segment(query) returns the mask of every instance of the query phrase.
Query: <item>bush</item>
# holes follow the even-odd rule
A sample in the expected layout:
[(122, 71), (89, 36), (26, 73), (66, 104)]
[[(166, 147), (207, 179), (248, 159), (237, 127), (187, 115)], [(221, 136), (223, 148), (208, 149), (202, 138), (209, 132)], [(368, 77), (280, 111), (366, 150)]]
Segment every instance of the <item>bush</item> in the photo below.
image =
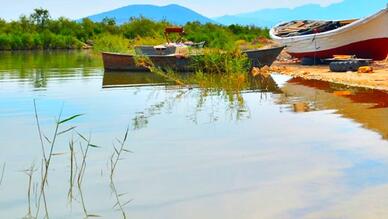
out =
[(10, 34), (11, 43), (11, 47), (13, 50), (17, 50), (25, 48), (25, 45), (23, 45), (22, 37), (21, 36), (16, 34), (12, 34), (11, 36)]
[(129, 22), (125, 23), (120, 27), (121, 31), (126, 38), (130, 39), (134, 39), (140, 37), (159, 37), (163, 36), (164, 31), (165, 27), (172, 25), (167, 22), (156, 22), (146, 18), (142, 17), (138, 18), (132, 18)]
[(12, 49), (11, 42), (11, 41), (10, 37), (6, 34), (0, 34), (0, 49), (3, 50), (8, 50)]
[(31, 49), (35, 47), (34, 44), (33, 38), (32, 34), (26, 33), (27, 34), (23, 34), (21, 35), (22, 47), (19, 49)]
[(42, 49), (44, 48), (42, 36), (39, 34), (35, 34), (32, 36), (33, 44), (33, 49)]
[(231, 32), (221, 25), (211, 24), (210, 23), (203, 25), (198, 22), (193, 22), (185, 24), (186, 38), (189, 40), (196, 42), (206, 41), (208, 46), (212, 48), (227, 49), (229, 50), (234, 49), (234, 42), (235, 40)]
[(129, 40), (120, 35), (104, 34), (102, 35), (97, 36), (94, 42), (94, 49), (98, 51), (102, 51), (119, 52), (128, 52), (129, 42)]

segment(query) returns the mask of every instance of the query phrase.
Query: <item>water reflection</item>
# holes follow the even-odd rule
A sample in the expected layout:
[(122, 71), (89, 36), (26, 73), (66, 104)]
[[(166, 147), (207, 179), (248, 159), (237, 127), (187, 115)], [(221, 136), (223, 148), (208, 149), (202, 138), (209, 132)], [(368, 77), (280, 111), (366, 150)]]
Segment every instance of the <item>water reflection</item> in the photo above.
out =
[[(145, 86), (161, 85), (165, 85), (169, 84), (172, 85), (175, 83), (167, 78), (154, 73), (148, 72), (104, 72), (103, 81), (103, 88), (122, 87)], [(250, 76), (247, 81), (248, 81), (246, 88), (244, 86), (243, 92), (252, 91), (258, 91), (265, 92), (280, 93), (281, 91), (276, 83), (270, 75), (258, 75), (254, 77)], [(183, 80), (190, 82), (193, 74), (188, 73), (183, 76)], [(216, 78), (221, 76), (217, 74), (213, 80), (220, 80)]]
[[(85, 115), (69, 122), (61, 131), (76, 126), (80, 133), (89, 133), (97, 147), (83, 159), (86, 149), (78, 144), (83, 141), (77, 133), (71, 132), (59, 136), (49, 171), (50, 175), (46, 189), (47, 205), (51, 218), (81, 218), (88, 214), (109, 218), (119, 218), (123, 216), (142, 219), (165, 218), (177, 219), (186, 218), (242, 218), (287, 218), (291, 219), (310, 218), (375, 218), (388, 216), (387, 206), (388, 188), (388, 141), (381, 138), (386, 129), (387, 107), (384, 94), (376, 91), (357, 89), (313, 81), (281, 79), (277, 76), (251, 78), (243, 83), (242, 89), (233, 90), (228, 94), (217, 88), (203, 88), (193, 85), (177, 86), (152, 74), (104, 73), (99, 58), (89, 60), (89, 53), (58, 53), (57, 58), (46, 63), (39, 57), (51, 58), (56, 56), (15, 54), (15, 59), (31, 59), (28, 65), (12, 60), (12, 55), (0, 61), (8, 66), (1, 65), (0, 79), (0, 218), (20, 218), (31, 210), (34, 216), (39, 187), (36, 183), (42, 178), (39, 170), (32, 175), (32, 191), (29, 196), (29, 175), (19, 171), (31, 167), (31, 162), (38, 164), (42, 157), (39, 138), (35, 125), (33, 99), (37, 99), (42, 131), (52, 136), (54, 120), (63, 105), (64, 118), (80, 113)], [(124, 156), (118, 156), (123, 140), (122, 136), (129, 125), (127, 145), (123, 148), (134, 152)], [(82, 187), (77, 181), (80, 171), (84, 173)], [(119, 159), (112, 181), (112, 163)], [(84, 159), (87, 164), (86, 172), (82, 165)], [(70, 62), (61, 66), (61, 62)]]
[(0, 82), (12, 80), (23, 81), (30, 80), (35, 88), (43, 88), (47, 87), (49, 78), (58, 79), (77, 76), (86, 77), (91, 76), (94, 72), (90, 69), (101, 68), (101, 61), (99, 58), (99, 54), (94, 53), (91, 51), (85, 51), (59, 50), (61, 51), (54, 50), (52, 51), (26, 51), (0, 52)]
[[(198, 125), (198, 114), (202, 112), (208, 115), (208, 122), (216, 122), (220, 115), (214, 108), (218, 106), (214, 100), (219, 98), (220, 96), (224, 97), (226, 102), (228, 102), (226, 110), (229, 113), (231, 120), (241, 120), (249, 117), (249, 109), (246, 105), (242, 93), (256, 92), (264, 94), (259, 97), (265, 99), (265, 94), (270, 93), (276, 94), (282, 92), (270, 75), (260, 75), (248, 77), (246, 82), (243, 88), (228, 87), (229, 90), (225, 90), (210, 83), (205, 87), (198, 88), (197, 84), (188, 84), (194, 81), (196, 75), (188, 73), (184, 75), (179, 75), (179, 81), (187, 82), (183, 86), (175, 85), (175, 82), (166, 77), (154, 73), (146, 72), (104, 72), (103, 81), (103, 89), (116, 88), (150, 86), (167, 86), (166, 89), (175, 91), (162, 100), (149, 106), (142, 111), (137, 112), (135, 117), (132, 119), (133, 123), (132, 126), (135, 130), (147, 127), (149, 122), (149, 118), (160, 114), (163, 110), (168, 111), (183, 98), (190, 98), (196, 100), (192, 112), (186, 117)], [(207, 78), (203, 80), (216, 81), (222, 80), (220, 75), (214, 75), (210, 78)]]
[(290, 81), (281, 88), (283, 94), (275, 101), (280, 104), (289, 104), (294, 112), (305, 112), (330, 109), (336, 110), (336, 113), (344, 117), (349, 118), (359, 123), (364, 127), (379, 132), (384, 139), (388, 139), (388, 93), (383, 91), (361, 88), (344, 86), (342, 85), (316, 80), (306, 80), (298, 78), (288, 80)]
[(103, 81), (103, 85), (102, 83), (103, 88), (126, 87), (127, 87), (150, 86), (171, 84), (173, 83), (169, 82), (164, 78), (156, 74), (149, 72), (104, 72)]

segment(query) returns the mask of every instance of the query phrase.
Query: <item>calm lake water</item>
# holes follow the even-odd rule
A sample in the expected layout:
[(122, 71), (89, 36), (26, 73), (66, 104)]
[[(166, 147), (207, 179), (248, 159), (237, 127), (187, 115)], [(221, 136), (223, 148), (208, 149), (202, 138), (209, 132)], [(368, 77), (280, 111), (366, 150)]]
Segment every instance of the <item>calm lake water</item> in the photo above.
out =
[[(222, 93), (177, 87), (152, 74), (104, 73), (100, 57), (86, 52), (62, 52), (38, 52), (0, 53), (0, 178), (0, 218), (32, 218), (35, 214), (40, 191), (42, 152), (34, 112), (35, 98), (42, 131), (50, 139), (54, 132), (56, 118), (62, 109), (62, 119), (77, 114), (84, 114), (64, 124), (60, 132), (76, 125), (77, 128), (58, 137), (50, 166), (45, 194), (48, 212), (51, 218), (84, 218), (85, 213), (106, 218), (123, 218), (116, 204), (118, 198), (128, 218), (147, 219), (182, 219), (197, 218), (250, 219), (256, 218), (283, 219), (343, 219), (388, 218), (388, 93), (345, 87), (324, 82), (293, 79), (277, 75), (267, 78), (252, 79), (251, 88), (243, 92), (239, 101), (231, 100)], [(75, 130), (88, 137), (99, 148), (90, 147), (87, 155), (85, 173), (80, 187), (70, 184), (71, 168), (69, 141), (73, 138), (75, 142), (76, 163), (73, 172), (81, 167), (82, 152), (79, 143), (84, 143)], [(123, 139), (127, 126), (129, 131), (126, 149), (133, 153), (123, 153), (117, 165), (112, 186), (110, 178), (110, 158), (115, 151), (113, 145), (119, 146), (117, 139)], [(30, 182), (25, 170), (31, 167), (35, 170)], [(43, 218), (45, 210), (41, 202), (39, 218)], [(69, 190), (73, 191), (73, 199), (69, 198)], [(49, 146), (43, 136), (47, 151)]]

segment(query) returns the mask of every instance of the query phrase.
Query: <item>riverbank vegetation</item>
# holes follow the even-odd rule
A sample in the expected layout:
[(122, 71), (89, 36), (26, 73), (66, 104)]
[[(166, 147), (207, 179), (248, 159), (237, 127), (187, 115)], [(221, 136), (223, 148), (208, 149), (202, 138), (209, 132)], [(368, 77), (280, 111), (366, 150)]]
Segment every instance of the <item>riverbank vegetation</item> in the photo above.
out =
[[(174, 25), (166, 21), (157, 22), (146, 18), (132, 18), (125, 23), (120, 25), (116, 24), (115, 20), (110, 18), (106, 18), (101, 22), (94, 22), (87, 18), (76, 21), (61, 17), (57, 19), (51, 19), (49, 11), (42, 9), (35, 9), (33, 13), (29, 16), (22, 15), (18, 20), (12, 21), (7, 21), (0, 18), (0, 50), (51, 49), (71, 49), (86, 48), (93, 45), (97, 50), (110, 50), (123, 51), (134, 45), (147, 44), (156, 44), (165, 42), (163, 33), (165, 27)], [(242, 42), (257, 42), (257, 38), (269, 38), (268, 29), (264, 29), (252, 26), (245, 26), (235, 25), (225, 26), (211, 23), (203, 24), (196, 22), (188, 22), (184, 27), (186, 34), (184, 39), (197, 42), (202, 41), (207, 41), (207, 47), (223, 49), (234, 49), (236, 45)]]

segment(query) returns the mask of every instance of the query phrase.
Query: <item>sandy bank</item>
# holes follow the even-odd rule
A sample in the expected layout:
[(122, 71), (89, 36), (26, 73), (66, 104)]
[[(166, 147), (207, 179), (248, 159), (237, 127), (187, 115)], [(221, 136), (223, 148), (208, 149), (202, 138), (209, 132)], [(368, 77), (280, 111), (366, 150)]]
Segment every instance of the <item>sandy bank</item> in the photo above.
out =
[(303, 66), (297, 63), (276, 61), (271, 68), (267, 69), (262, 69), (261, 71), (275, 72), (287, 75), (294, 77), (300, 77), (306, 79), (312, 79), (325, 81), (344, 84), (346, 85), (370, 88), (388, 91), (388, 61), (382, 61), (373, 63), (374, 73), (360, 73), (354, 72), (338, 73), (330, 72), (329, 66), (325, 65), (317, 66)]

